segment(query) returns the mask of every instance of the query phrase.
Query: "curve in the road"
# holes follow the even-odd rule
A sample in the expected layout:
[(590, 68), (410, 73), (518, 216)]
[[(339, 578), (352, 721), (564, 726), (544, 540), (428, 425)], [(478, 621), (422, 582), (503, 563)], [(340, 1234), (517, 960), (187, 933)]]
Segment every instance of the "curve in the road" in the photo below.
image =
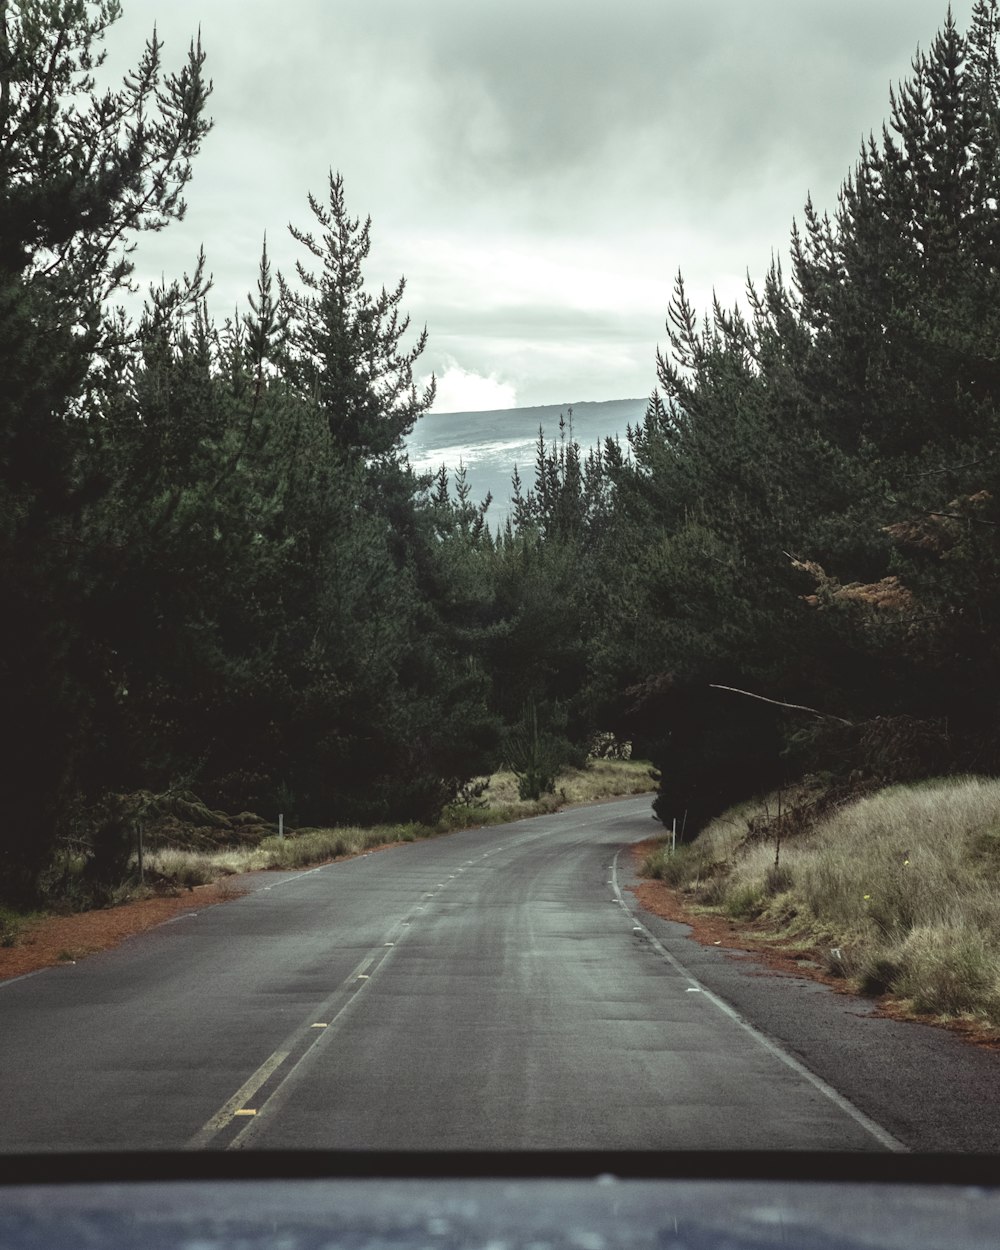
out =
[[(624, 891), (616, 853), (649, 833), (649, 800), (640, 797), (413, 844), (300, 873), (270, 876), (250, 895), (147, 933), (104, 955), (7, 985), (0, 1008), (0, 1151), (180, 1148), (209, 1149), (819, 1149), (882, 1151), (922, 1145), (934, 1132), (958, 1148), (995, 1149), (1000, 1142), (996, 1063), (931, 1030), (892, 1032), (822, 988), (766, 976), (686, 940), (683, 928), (636, 911)], [(932, 1093), (949, 1079), (969, 1090), (949, 1101)]]

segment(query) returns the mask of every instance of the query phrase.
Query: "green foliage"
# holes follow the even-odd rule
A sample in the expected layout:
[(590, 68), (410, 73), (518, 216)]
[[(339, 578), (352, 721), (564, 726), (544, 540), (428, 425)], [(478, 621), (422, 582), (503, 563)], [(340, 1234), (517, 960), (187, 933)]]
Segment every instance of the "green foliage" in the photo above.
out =
[[(668, 348), (658, 359), (659, 386), (640, 429), (629, 432), (630, 458), (610, 463), (613, 509), (594, 558), (599, 571), (593, 689), (635, 691), (619, 722), (651, 756), (665, 780), (657, 809), (666, 820), (688, 808), (696, 828), (728, 802), (803, 766), (798, 748), (811, 739), (813, 763), (882, 778), (959, 767), (1000, 768), (1000, 736), (995, 699), (1000, 575), (997, 458), (999, 380), (995, 349), (1000, 294), (998, 9), (994, 0), (980, 0), (964, 37), (950, 16), (929, 49), (913, 61), (913, 76), (891, 93), (889, 125), (866, 143), (831, 216), (807, 201), (803, 222), (792, 231), (790, 279), (774, 261), (761, 285), (748, 285), (748, 312), (713, 305), (707, 318), (695, 313), (680, 276), (668, 312)], [(729, 695), (729, 707), (713, 709), (709, 685), (725, 685), (820, 711), (753, 713)], [(889, 727), (907, 725), (912, 750), (897, 752)], [(833, 717), (857, 724), (849, 743)], [(818, 721), (838, 732), (811, 732)]]
[(518, 779), (518, 792), (521, 799), (538, 800), (543, 794), (554, 793), (556, 776), (563, 761), (560, 742), (554, 735), (540, 728), (537, 708), (532, 701), (525, 706), (520, 724), (507, 730), (504, 741), (505, 762)]
[[(120, 90), (95, 93), (93, 71), (101, 64), (100, 40), (118, 14), (118, 5), (28, 1), (3, 6), (0, 27), (0, 377), (0, 588), (5, 608), (0, 626), (0, 703), (15, 730), (5, 755), (0, 792), (8, 832), (0, 841), (0, 875), (5, 893), (31, 895), (78, 789), (86, 783), (85, 744), (100, 724), (109, 686), (108, 648), (84, 623), (99, 595), (93, 572), (105, 552), (88, 529), (88, 512), (117, 485), (105, 449), (114, 443), (121, 324), (104, 313), (105, 302), (129, 282), (134, 234), (159, 229), (183, 213), (182, 193), (207, 126), (201, 49), (194, 45), (179, 73), (164, 74), (157, 40), (153, 39)], [(191, 293), (182, 283), (156, 293), (158, 316), (167, 317)]]
[(669, 845), (664, 844), (645, 858), (641, 870), (642, 876), (661, 880), (672, 886), (679, 886), (699, 877), (699, 869), (704, 867), (703, 863), (693, 864), (698, 852), (696, 846), (682, 845), (671, 851)]
[(24, 926), (23, 918), (8, 908), (0, 907), (0, 947), (12, 947), (17, 945), (21, 938)]
[(347, 458), (395, 461), (402, 449), (402, 439), (433, 401), (434, 385), (418, 395), (413, 379), (413, 366), (426, 345), (426, 329), (409, 349), (401, 345), (410, 320), (399, 310), (406, 281), (373, 297), (364, 289), (363, 264), (370, 250), (370, 218), (362, 224), (347, 213), (342, 176), (329, 173), (327, 205), (310, 195), (308, 203), (320, 235), (292, 226), (291, 233), (321, 270), (316, 274), (301, 261), (296, 265), (301, 291), (279, 278), (281, 298), (289, 326), (289, 349), (285, 367), (299, 391), (312, 395), (327, 421), (335, 446)]
[(485, 527), (458, 523), (454, 541), (441, 542), (439, 518), (405, 460), (401, 440), (433, 398), (433, 387), (418, 395), (412, 373), (427, 336), (407, 344), (402, 285), (372, 297), (363, 284), (370, 229), (348, 215), (341, 178), (330, 175), (328, 204), (309, 201), (318, 232), (291, 230), (307, 254), (294, 284), (272, 276), (266, 245), (248, 310), (219, 329), (207, 318), (203, 259), (189, 278), (153, 289), (138, 324), (104, 312), (105, 300), (129, 281), (132, 239), (181, 215), (193, 157), (207, 129), (201, 47), (195, 45), (179, 74), (164, 75), (155, 38), (121, 91), (97, 95), (91, 75), (118, 5), (38, 2), (7, 8), (0, 67), (0, 364), (6, 382), (0, 405), (0, 571), (5, 598), (0, 690), (9, 719), (18, 725), (0, 785), (9, 831), (0, 841), (3, 892), (20, 898), (60, 876), (44, 870), (81, 837), (78, 810), (105, 811), (83, 844), (88, 879), (105, 884), (126, 874), (130, 824), (110, 811), (108, 794), (195, 787), (211, 804), (313, 821), (434, 819), (465, 781), (491, 767), (499, 740), (479, 644), (482, 573), (473, 547)]

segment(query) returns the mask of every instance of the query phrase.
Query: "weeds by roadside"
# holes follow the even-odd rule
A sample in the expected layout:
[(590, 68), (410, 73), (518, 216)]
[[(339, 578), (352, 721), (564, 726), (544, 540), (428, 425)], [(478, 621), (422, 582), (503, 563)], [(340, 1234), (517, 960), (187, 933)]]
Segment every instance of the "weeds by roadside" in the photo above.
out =
[[(199, 824), (196, 838), (181, 826), (175, 841), (161, 831), (144, 850), (143, 881), (139, 880), (137, 859), (133, 857), (130, 879), (97, 892), (85, 876), (86, 857), (68, 854), (61, 860), (51, 894), (60, 901), (52, 909), (64, 914), (181, 892), (255, 870), (304, 868), (389, 845), (410, 842), (468, 828), (496, 825), (557, 810), (566, 804), (650, 791), (653, 787), (648, 764), (632, 760), (597, 759), (584, 770), (566, 769), (557, 779), (556, 792), (535, 800), (519, 799), (516, 775), (503, 772), (469, 785), (434, 825), (400, 824), (364, 828), (352, 827), (289, 830), (285, 837), (240, 838), (235, 844), (227, 835), (227, 827), (219, 817), (218, 844), (212, 845), (201, 806), (194, 814)], [(14, 946), (20, 941), (26, 918), (4, 908), (0, 913), (0, 946)], [(170, 812), (176, 824), (176, 801)]]
[(265, 869), (291, 869), (310, 866), (340, 857), (363, 853), (376, 847), (426, 838), (466, 828), (489, 826), (555, 811), (566, 804), (649, 791), (652, 787), (648, 765), (640, 761), (596, 760), (586, 770), (566, 769), (558, 778), (556, 792), (536, 800), (521, 800), (518, 795), (517, 777), (511, 772), (495, 774), (478, 792), (447, 807), (434, 825), (400, 824), (367, 828), (301, 829), (284, 838), (267, 837), (256, 845), (199, 851), (170, 848), (147, 854), (146, 863), (152, 871), (180, 885), (204, 884), (223, 876)]
[(782, 843), (778, 858), (774, 837), (761, 836), (760, 805), (724, 814), (673, 857), (663, 848), (648, 857), (643, 872), (685, 890), (692, 904), (721, 912), (734, 919), (760, 921), (775, 935), (828, 950), (827, 970), (845, 977), (852, 987), (866, 993), (889, 993), (915, 1013), (944, 1017), (969, 1017), (1000, 1027), (1000, 779), (964, 777), (891, 787), (831, 810)]
[(5, 907), (0, 907), (0, 947), (11, 947), (17, 944), (20, 938), (27, 919)]

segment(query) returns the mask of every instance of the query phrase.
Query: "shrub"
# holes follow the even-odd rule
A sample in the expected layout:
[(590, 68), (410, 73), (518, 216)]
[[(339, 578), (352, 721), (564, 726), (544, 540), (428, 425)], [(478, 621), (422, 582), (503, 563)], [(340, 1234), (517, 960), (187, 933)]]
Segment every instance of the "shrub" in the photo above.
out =
[(862, 959), (856, 973), (856, 979), (859, 990), (866, 995), (879, 995), (893, 991), (896, 987), (902, 971), (902, 967), (898, 959), (881, 950), (869, 950)]
[(561, 766), (566, 760), (565, 744), (553, 735), (540, 729), (537, 710), (533, 702), (525, 707), (521, 724), (508, 729), (505, 736), (504, 749), (506, 763), (517, 777), (519, 797), (523, 800), (539, 800), (544, 793), (554, 793), (555, 780)]
[(764, 889), (767, 897), (774, 897), (791, 889), (794, 879), (791, 869), (787, 864), (772, 864), (767, 869), (764, 878)]
[(915, 1010), (932, 1014), (957, 1015), (971, 1013), (996, 1014), (1000, 1008), (1000, 965), (996, 948), (986, 941), (983, 935), (959, 923), (918, 927), (910, 933), (898, 951), (899, 971), (891, 986), (894, 992), (911, 1001)]
[(20, 940), (24, 925), (24, 919), (16, 913), (5, 907), (0, 907), (0, 947), (14, 947)]
[(743, 881), (726, 893), (724, 903), (724, 911), (734, 918), (743, 919), (754, 919), (763, 912), (765, 904), (764, 892), (758, 883), (750, 881)]

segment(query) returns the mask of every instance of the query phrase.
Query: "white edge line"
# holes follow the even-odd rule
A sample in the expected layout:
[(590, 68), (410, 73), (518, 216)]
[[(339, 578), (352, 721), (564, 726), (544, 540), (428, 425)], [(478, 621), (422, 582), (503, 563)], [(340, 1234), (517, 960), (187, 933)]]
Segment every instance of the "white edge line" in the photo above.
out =
[[(264, 892), (319, 871), (330, 864), (322, 864), (290, 877), (250, 891), (242, 895), (235, 895), (230, 898), (218, 901), (238, 902), (242, 898), (251, 897), (258, 893)], [(116, 950), (131, 938), (141, 936), (181, 920), (200, 916), (205, 909), (197, 911), (185, 913), (167, 919), (134, 934), (130, 934), (114, 947), (107, 948), (107, 950)], [(48, 965), (14, 977), (0, 979), (0, 990), (30, 977), (36, 976), (55, 967), (66, 966), (64, 962)], [(93, 954), (104, 954), (106, 951), (98, 951)]]
[(59, 964), (49, 965), (45, 967), (32, 970), (32, 971), (12, 977), (0, 980), (0, 990), (1, 990), (18, 982), (38, 975), (43, 972), (47, 971), (52, 967), (65, 966), (65, 961), (61, 961)]
[[(318, 872), (325, 868), (330, 867), (335, 861), (329, 861), (292, 875), (262, 886), (258, 889), (248, 891), (243, 897), (250, 897), (257, 893), (278, 888), (293, 881), (298, 880)], [(268, 872), (268, 868), (261, 870), (250, 870), (251, 872), (256, 871)], [(351, 859), (360, 857), (355, 856)]]
[[(247, 892), (243, 894), (235, 894), (229, 898), (217, 902), (238, 902), (243, 898), (249, 898), (261, 893), (313, 874), (332, 865), (328, 863), (319, 865), (294, 875)], [(187, 918), (197, 918), (207, 909), (203, 908), (198, 910), (171, 917), (136, 933), (128, 935), (114, 947), (106, 948), (107, 951), (117, 950), (132, 938), (139, 937)], [(16, 982), (47, 971), (54, 967), (66, 966), (64, 962), (49, 965), (15, 977), (0, 980), (0, 990)], [(105, 950), (91, 952), (95, 954), (105, 954)]]
[(887, 1150), (898, 1153), (908, 1153), (907, 1147), (861, 1111), (835, 1089), (762, 1033), (730, 1005), (701, 983), (679, 960), (675, 958), (631, 910), (623, 895), (618, 882), (618, 862), (622, 847), (616, 854), (613, 865), (613, 882), (617, 900), (635, 924), (641, 929), (656, 951), (689, 982), (691, 988), (699, 990), (715, 1007), (745, 1030), (762, 1047), (807, 1081), (841, 1110), (852, 1118)]

